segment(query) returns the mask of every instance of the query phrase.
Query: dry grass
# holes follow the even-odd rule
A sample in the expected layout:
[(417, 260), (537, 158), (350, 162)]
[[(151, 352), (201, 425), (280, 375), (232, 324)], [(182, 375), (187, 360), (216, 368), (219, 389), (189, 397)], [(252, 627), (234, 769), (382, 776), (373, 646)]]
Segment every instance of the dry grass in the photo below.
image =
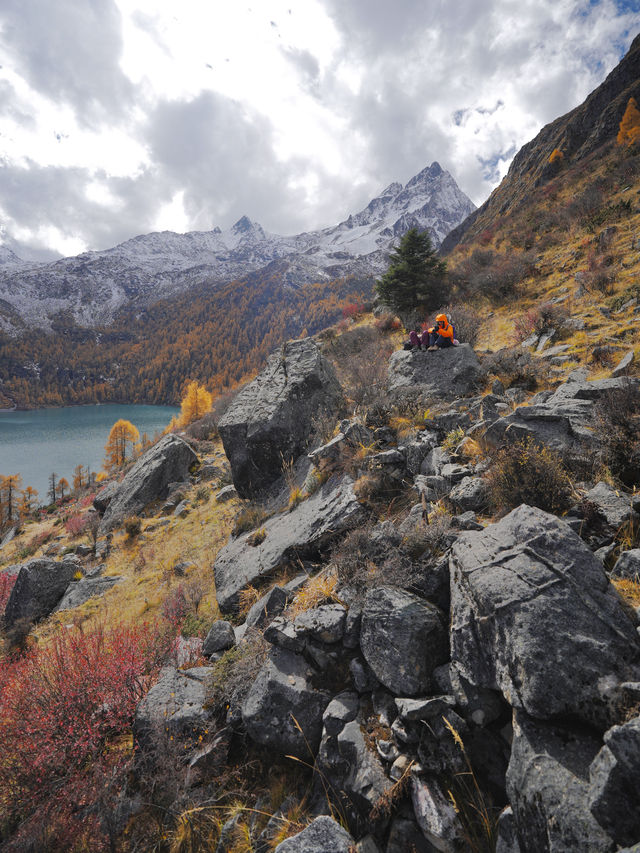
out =
[[(216, 602), (213, 564), (218, 551), (229, 537), (237, 507), (237, 500), (221, 504), (211, 501), (204, 504), (195, 504), (184, 519), (171, 519), (169, 525), (149, 531), (157, 523), (157, 519), (143, 519), (141, 533), (136, 542), (130, 544), (124, 532), (115, 532), (110, 553), (106, 560), (105, 576), (119, 576), (124, 579), (101, 597), (89, 600), (72, 611), (73, 621), (87, 626), (112, 619), (127, 622), (152, 621), (160, 617), (163, 603), (174, 587), (181, 583), (198, 583), (206, 590), (198, 609), (198, 615), (212, 620), (219, 617), (219, 610)], [(68, 622), (71, 615), (68, 611), (53, 616), (36, 629), (36, 634), (41, 640), (49, 636), (61, 625)], [(188, 561), (194, 564), (183, 577), (177, 577), (172, 568), (179, 561)]]
[(337, 575), (332, 570), (323, 570), (306, 582), (298, 592), (289, 610), (292, 618), (301, 613), (319, 606), (324, 603), (331, 602), (342, 603), (336, 592), (338, 581)]
[(624, 600), (635, 608), (640, 607), (640, 581), (627, 579), (613, 579), (612, 582), (613, 585)]

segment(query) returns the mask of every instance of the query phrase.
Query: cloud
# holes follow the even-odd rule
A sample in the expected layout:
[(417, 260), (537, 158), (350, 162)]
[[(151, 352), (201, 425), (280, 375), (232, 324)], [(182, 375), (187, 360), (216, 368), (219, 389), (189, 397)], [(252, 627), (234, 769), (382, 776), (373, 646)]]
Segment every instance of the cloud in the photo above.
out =
[(134, 93), (133, 88), (119, 67), (122, 39), (120, 12), (113, 0), (92, 0), (78, 3), (74, 0), (57, 0), (53, 3), (44, 3), (40, 0), (4, 0), (0, 12), (0, 41), (6, 61), (36, 91), (54, 100), (65, 102), (73, 108), (80, 123), (94, 126), (121, 116), (130, 106)]
[(176, 228), (205, 229), (228, 226), (245, 213), (271, 231), (290, 233), (331, 224), (358, 210), (391, 181), (405, 181), (436, 159), (479, 204), (506, 172), (513, 154), (545, 124), (578, 105), (620, 59), (640, 25), (636, 0), (458, 0), (454, 5), (443, 0), (310, 0), (290, 13), (286, 0), (270, 0), (259, 16), (239, 7), (212, 11), (206, 0), (194, 0), (172, 13), (134, 0), (55, 0), (4, 0), (0, 14), (0, 44), (5, 68), (0, 70), (0, 112), (7, 126), (0, 184), (0, 210), (6, 230), (25, 246), (39, 249), (75, 246), (102, 249), (149, 230), (176, 210)]

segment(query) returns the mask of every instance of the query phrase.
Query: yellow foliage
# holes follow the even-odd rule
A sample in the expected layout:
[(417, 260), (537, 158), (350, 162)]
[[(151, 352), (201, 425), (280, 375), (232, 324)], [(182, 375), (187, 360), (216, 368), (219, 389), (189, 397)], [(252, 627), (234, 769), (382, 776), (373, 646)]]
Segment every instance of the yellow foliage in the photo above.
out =
[(343, 603), (336, 593), (338, 582), (336, 574), (321, 572), (308, 580), (301, 588), (298, 592), (292, 606), (292, 615), (296, 615), (307, 610), (314, 608), (329, 600), (339, 603)]
[(625, 600), (634, 607), (640, 607), (640, 580), (634, 579), (636, 580), (619, 578), (620, 579), (613, 579), (612, 583), (624, 600)]
[(199, 384), (196, 380), (192, 380), (188, 385), (184, 396), (181, 403), (181, 415), (179, 421), (179, 426), (184, 427), (201, 418), (211, 409), (212, 401), (212, 395), (204, 386)]
[(624, 114), (620, 123), (617, 141), (619, 145), (629, 146), (640, 141), (640, 111), (634, 98), (630, 97)]
[(551, 165), (556, 162), (560, 162), (564, 159), (564, 155), (562, 151), (557, 148), (555, 148), (549, 157), (548, 161)]
[(111, 471), (118, 467), (122, 466), (126, 460), (128, 451), (132, 451), (133, 447), (139, 438), (139, 433), (137, 429), (130, 421), (124, 419), (120, 419), (112, 426), (105, 448), (105, 458), (104, 463), (106, 471)]

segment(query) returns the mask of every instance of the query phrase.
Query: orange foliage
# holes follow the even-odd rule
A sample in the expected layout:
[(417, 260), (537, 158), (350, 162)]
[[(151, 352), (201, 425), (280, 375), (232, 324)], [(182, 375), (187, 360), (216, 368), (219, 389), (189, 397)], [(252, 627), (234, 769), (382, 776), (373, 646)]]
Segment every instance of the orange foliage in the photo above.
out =
[(630, 97), (625, 112), (620, 123), (617, 139), (618, 144), (626, 146), (630, 146), (640, 141), (640, 111), (634, 98)]
[(206, 412), (210, 411), (212, 403), (212, 394), (202, 385), (197, 380), (193, 380), (188, 384), (185, 395), (181, 402), (181, 416), (179, 420), (179, 426), (185, 427), (195, 421), (200, 419)]
[[(229, 391), (261, 369), (269, 355), (285, 341), (299, 336), (304, 328), (311, 336), (340, 319), (345, 302), (360, 302), (370, 297), (372, 282), (341, 279), (294, 288), (286, 286), (285, 273), (271, 268), (230, 283), (204, 282), (182, 295), (161, 301), (142, 310), (138, 306), (122, 312), (111, 326), (89, 329), (82, 328), (65, 319), (64, 326), (54, 324), (53, 335), (37, 329), (15, 339), (0, 331), (0, 381), (4, 394), (22, 408), (112, 402), (175, 404), (181, 400), (186, 380), (196, 380), (219, 394)], [(40, 364), (37, 375), (22, 366), (36, 361)]]
[(551, 165), (556, 162), (560, 163), (564, 158), (562, 151), (557, 148), (555, 148), (549, 157), (548, 161)]
[(139, 437), (139, 433), (136, 427), (130, 422), (124, 419), (120, 419), (112, 426), (105, 448), (105, 459), (104, 464), (107, 471), (110, 471), (124, 464), (127, 458), (127, 451), (131, 449)]

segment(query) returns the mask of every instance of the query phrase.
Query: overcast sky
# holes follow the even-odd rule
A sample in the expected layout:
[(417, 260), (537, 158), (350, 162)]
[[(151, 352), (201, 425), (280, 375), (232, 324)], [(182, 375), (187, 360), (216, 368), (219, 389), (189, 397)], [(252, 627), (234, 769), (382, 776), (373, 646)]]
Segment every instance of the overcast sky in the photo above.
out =
[(244, 213), (274, 233), (288, 234), (334, 224), (362, 207), (392, 180), (404, 182), (434, 160), (451, 172), (462, 189), (479, 205), (504, 175), (515, 152), (545, 124), (579, 104), (618, 62), (640, 29), (640, 0), (218, 0), (1, 0), (0, 21), (0, 237), (23, 257), (66, 255), (110, 247), (137, 234), (166, 229), (178, 231), (227, 228)]

